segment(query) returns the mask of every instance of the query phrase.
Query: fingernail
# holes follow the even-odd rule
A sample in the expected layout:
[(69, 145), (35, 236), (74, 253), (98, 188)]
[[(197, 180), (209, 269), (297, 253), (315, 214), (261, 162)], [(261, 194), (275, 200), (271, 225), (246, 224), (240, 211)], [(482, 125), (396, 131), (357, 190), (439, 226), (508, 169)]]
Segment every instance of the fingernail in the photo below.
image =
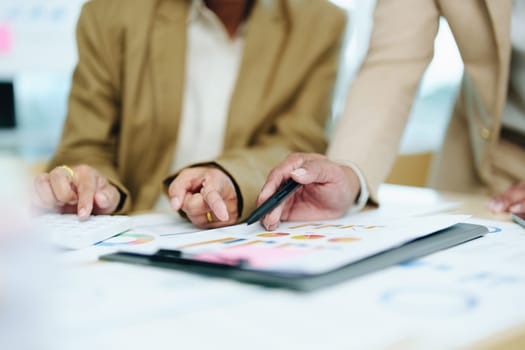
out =
[(86, 209), (82, 208), (80, 210), (79, 208), (78, 215), (79, 217), (84, 218), (87, 216), (87, 212)]
[(291, 173), (291, 174), (302, 177), (302, 176), (306, 175), (307, 171), (303, 168), (298, 168), (294, 170)]
[(512, 206), (511, 206), (509, 210), (510, 210), (510, 212), (514, 213), (518, 213), (522, 212), (522, 208), (523, 208), (522, 204), (516, 204)]
[(180, 205), (180, 199), (179, 201), (178, 197), (173, 197), (170, 201), (171, 207), (174, 209), (178, 209)]

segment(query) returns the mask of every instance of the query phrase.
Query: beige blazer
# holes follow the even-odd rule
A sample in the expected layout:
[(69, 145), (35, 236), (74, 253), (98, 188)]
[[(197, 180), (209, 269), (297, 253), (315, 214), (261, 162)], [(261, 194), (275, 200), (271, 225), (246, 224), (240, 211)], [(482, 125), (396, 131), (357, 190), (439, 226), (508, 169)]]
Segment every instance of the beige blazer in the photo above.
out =
[[(340, 120), (328, 152), (330, 158), (353, 161), (363, 171), (375, 200), (378, 185), (385, 180), (396, 157), (400, 139), (422, 75), (433, 56), (434, 40), (437, 33), (440, 15), (446, 18), (457, 43), (465, 67), (462, 90), (449, 125), (444, 146), (435, 166), (432, 183), (436, 188), (463, 191), (476, 191), (491, 188), (495, 177), (493, 168), (500, 131), (502, 111), (506, 101), (511, 46), (510, 33), (511, 0), (378, 0), (374, 16), (374, 25), (368, 54), (348, 94), (344, 115)], [(521, 162), (525, 164), (525, 160), (520, 154)]]
[[(50, 165), (85, 163), (94, 166), (126, 195), (122, 212), (148, 209), (153, 206), (162, 188), (162, 180), (168, 176), (176, 144), (184, 85), (186, 22), (190, 0), (92, 0), (84, 6), (79, 20), (77, 34), (79, 61), (74, 74), (67, 116), (60, 145)], [(330, 113), (332, 94), (346, 18), (342, 10), (325, 0), (261, 0), (256, 2), (247, 25), (242, 63), (230, 105), (223, 152), (219, 159), (209, 159), (232, 176), (241, 192), (245, 215), (255, 208), (255, 200), (270, 170), (291, 151), (323, 152), (325, 148), (324, 125)]]

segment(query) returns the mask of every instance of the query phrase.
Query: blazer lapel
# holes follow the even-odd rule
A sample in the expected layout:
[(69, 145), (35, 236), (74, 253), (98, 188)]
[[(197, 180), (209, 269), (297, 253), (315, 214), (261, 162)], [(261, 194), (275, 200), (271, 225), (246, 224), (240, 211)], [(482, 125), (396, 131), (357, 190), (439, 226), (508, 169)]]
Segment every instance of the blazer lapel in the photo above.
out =
[(173, 135), (177, 135), (182, 103), (185, 75), (187, 16), (190, 2), (186, 0), (159, 0), (154, 20), (151, 41), (151, 67), (153, 75), (152, 80), (153, 85), (155, 122), (160, 125), (157, 131), (168, 137), (157, 137), (160, 139), (174, 141)]
[(498, 71), (498, 94), (497, 98), (498, 103), (497, 108), (501, 115), (506, 98), (510, 64), (511, 44), (510, 32), (512, 5), (512, 0), (485, 0), (488, 12), (491, 20), (497, 48), (499, 64)]
[(243, 55), (236, 85), (231, 99), (227, 131), (224, 146), (226, 148), (247, 137), (248, 126), (253, 124), (253, 118), (263, 114), (258, 111), (271, 83), (270, 78), (274, 76), (277, 61), (285, 43), (286, 21), (281, 1), (275, 0), (258, 0), (255, 5), (249, 18), (245, 36), (245, 43)]

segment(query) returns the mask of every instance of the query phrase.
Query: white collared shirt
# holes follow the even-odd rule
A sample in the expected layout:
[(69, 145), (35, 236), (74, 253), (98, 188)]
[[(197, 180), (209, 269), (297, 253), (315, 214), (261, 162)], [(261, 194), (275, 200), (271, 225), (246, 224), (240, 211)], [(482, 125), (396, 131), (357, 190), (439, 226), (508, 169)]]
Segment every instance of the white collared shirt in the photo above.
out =
[[(192, 0), (188, 18), (185, 79), (182, 111), (175, 154), (170, 171), (174, 172), (194, 163), (213, 160), (222, 153), (231, 97), (234, 89), (242, 57), (244, 42), (244, 25), (240, 26), (235, 36), (231, 39), (223, 24), (216, 14), (207, 7), (202, 0)], [(169, 208), (169, 204), (162, 194), (155, 207), (158, 209)]]
[(218, 156), (222, 152), (231, 96), (233, 92), (242, 56), (243, 47), (242, 28), (238, 32), (234, 38), (230, 38), (221, 20), (206, 6), (202, 0), (193, 0), (188, 19), (188, 44), (186, 54), (186, 73), (181, 122), (179, 128), (178, 142), (171, 171), (178, 170), (193, 163), (211, 160)]

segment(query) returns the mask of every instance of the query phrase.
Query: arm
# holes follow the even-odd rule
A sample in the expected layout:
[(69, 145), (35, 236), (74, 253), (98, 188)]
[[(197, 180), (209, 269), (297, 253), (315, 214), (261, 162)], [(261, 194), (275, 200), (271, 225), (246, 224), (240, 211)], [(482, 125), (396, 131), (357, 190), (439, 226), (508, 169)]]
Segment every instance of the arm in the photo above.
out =
[[(341, 15), (330, 19), (330, 24), (322, 28), (327, 32), (310, 47), (308, 55), (301, 64), (306, 68), (301, 68), (300, 82), (296, 79), (295, 83), (298, 87), (288, 99), (278, 104), (278, 109), (269, 113), (256, 131), (246, 131), (254, 134), (246, 146), (226, 149), (222, 155), (210, 163), (198, 164), (181, 172), (174, 180), (171, 176), (166, 182), (173, 209), (181, 208), (193, 222), (201, 222), (206, 212), (211, 209), (217, 219), (224, 216), (212, 209), (211, 203), (202, 202), (198, 208), (191, 200), (192, 205), (185, 207), (186, 197), (194, 195), (203, 197), (202, 189), (206, 187), (216, 187), (216, 192), (220, 193), (226, 185), (230, 191), (236, 189), (236, 201), (229, 203), (235, 210), (220, 210), (234, 214), (234, 220), (242, 220), (255, 208), (256, 198), (269, 171), (292, 151), (322, 152), (326, 146), (325, 135), (325, 122), (330, 113), (332, 101), (332, 95), (338, 64), (343, 31), (345, 26), (345, 17), (340, 11), (334, 12)], [(189, 186), (181, 185), (180, 177), (196, 167), (212, 167), (223, 172), (222, 181), (215, 186), (208, 186), (212, 183), (206, 179), (207, 186), (202, 185), (207, 175), (202, 175), (201, 180)], [(301, 59), (299, 52), (305, 48), (298, 49), (296, 44), (295, 60)], [(224, 223), (230, 223), (232, 216), (228, 215), (229, 221)]]
[(246, 148), (227, 150), (214, 162), (222, 168), (233, 178), (241, 192), (244, 208), (241, 217), (247, 216), (255, 207), (257, 197), (267, 175), (276, 164), (292, 152), (323, 152), (326, 146), (325, 133), (325, 124), (331, 110), (333, 89), (337, 71), (344, 23), (342, 20), (337, 28), (338, 32), (333, 34), (334, 40), (314, 59), (309, 72), (305, 75), (307, 78), (288, 108), (280, 113), (269, 125), (265, 125), (265, 131), (258, 134), (252, 145)]
[(87, 166), (118, 189), (121, 211), (125, 211), (130, 205), (129, 193), (121, 181), (116, 169), (120, 111), (118, 107), (120, 102), (119, 71), (120, 73), (120, 47), (115, 43), (111, 43), (104, 26), (105, 21), (109, 20), (110, 15), (105, 11), (104, 2), (89, 2), (83, 7), (77, 26), (78, 63), (74, 73), (68, 108), (68, 115), (64, 126), (61, 140), (56, 153), (49, 166), (50, 170), (62, 164)]
[(387, 176), (396, 157), (399, 144), (421, 77), (433, 56), (434, 39), (437, 33), (440, 14), (434, 0), (378, 0), (374, 16), (374, 24), (368, 53), (355, 81), (352, 85), (347, 98), (344, 113), (338, 122), (335, 133), (327, 154), (329, 158), (340, 161), (350, 161), (360, 169), (365, 177), (369, 188), (372, 202), (377, 202), (377, 187)]

